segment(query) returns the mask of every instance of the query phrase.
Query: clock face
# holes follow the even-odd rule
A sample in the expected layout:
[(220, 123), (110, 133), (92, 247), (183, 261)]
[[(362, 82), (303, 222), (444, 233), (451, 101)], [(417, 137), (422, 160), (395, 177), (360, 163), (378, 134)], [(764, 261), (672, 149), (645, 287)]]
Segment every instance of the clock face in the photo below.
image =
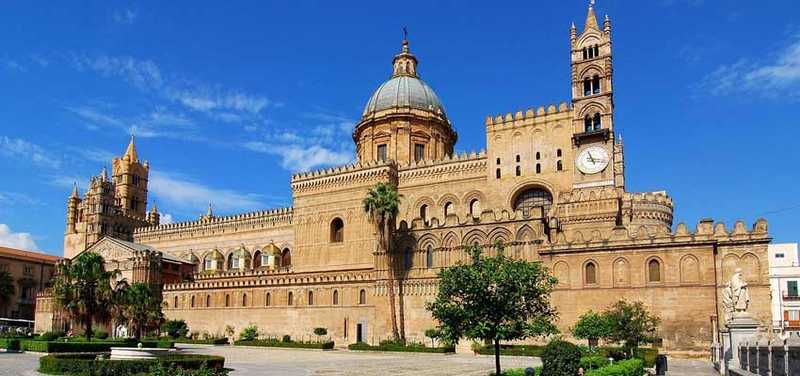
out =
[(608, 152), (604, 148), (597, 146), (591, 146), (580, 152), (576, 160), (576, 167), (582, 172), (586, 174), (594, 174), (603, 171), (608, 164), (610, 159)]

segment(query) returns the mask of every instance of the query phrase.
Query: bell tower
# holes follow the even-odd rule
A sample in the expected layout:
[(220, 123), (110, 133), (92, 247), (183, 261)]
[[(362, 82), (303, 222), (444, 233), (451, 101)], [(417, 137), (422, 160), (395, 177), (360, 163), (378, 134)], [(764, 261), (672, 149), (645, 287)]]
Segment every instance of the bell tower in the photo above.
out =
[(570, 30), (573, 119), (573, 153), (576, 157), (574, 173), (574, 188), (600, 186), (615, 186), (615, 154), (621, 157), (621, 153), (615, 153), (613, 83), (611, 24), (609, 17), (605, 16), (602, 29), (598, 23), (594, 8), (594, 0), (591, 0), (582, 33), (578, 34), (574, 22)]
[(147, 190), (149, 170), (149, 163), (145, 160), (142, 164), (138, 159), (133, 135), (130, 140), (125, 153), (122, 158), (114, 158), (112, 165), (112, 174), (116, 192), (116, 204), (121, 210), (125, 214), (141, 219), (146, 219)]

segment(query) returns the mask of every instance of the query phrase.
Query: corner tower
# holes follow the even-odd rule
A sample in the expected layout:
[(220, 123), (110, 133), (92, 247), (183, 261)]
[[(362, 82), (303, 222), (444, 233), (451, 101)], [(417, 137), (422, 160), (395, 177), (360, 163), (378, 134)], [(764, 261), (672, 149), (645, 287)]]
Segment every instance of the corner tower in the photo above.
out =
[(407, 37), (403, 39), (401, 52), (392, 59), (393, 71), (391, 78), (380, 86), (368, 101), (360, 121), (356, 126), (352, 137), (356, 145), (357, 160), (363, 162), (385, 160), (394, 160), (400, 162), (441, 159), (452, 154), (457, 135), (446, 116), (444, 109), (437, 95), (417, 74), (418, 59), (409, 51), (409, 43)]
[(622, 154), (616, 150), (614, 132), (613, 73), (612, 62), (611, 23), (609, 17), (605, 16), (603, 27), (599, 27), (594, 8), (594, 0), (591, 0), (583, 29), (579, 35), (573, 22), (570, 31), (573, 122), (573, 151), (576, 156), (574, 174), (574, 188), (598, 186), (612, 186), (623, 187), (622, 171), (616, 172), (621, 163)]
[(149, 171), (149, 165), (147, 161), (139, 162), (133, 135), (131, 138), (124, 155), (120, 158), (114, 158), (112, 164), (112, 176), (116, 191), (116, 204), (121, 210), (125, 214), (141, 219), (146, 219), (147, 190)]

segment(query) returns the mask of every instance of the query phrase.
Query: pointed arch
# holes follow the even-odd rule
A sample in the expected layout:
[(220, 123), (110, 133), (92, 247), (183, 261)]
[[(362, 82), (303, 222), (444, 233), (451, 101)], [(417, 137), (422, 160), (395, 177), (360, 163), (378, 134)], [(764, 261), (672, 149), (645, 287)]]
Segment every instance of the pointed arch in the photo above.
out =
[(630, 265), (626, 258), (620, 257), (615, 259), (613, 265), (613, 274), (614, 282), (613, 280), (615, 286), (628, 286), (630, 283)]
[(665, 280), (665, 270), (664, 263), (661, 258), (656, 256), (652, 256), (645, 259), (644, 269), (646, 272), (645, 281), (648, 283), (663, 283)]
[(752, 283), (756, 283), (760, 281), (760, 275), (761, 269), (759, 259), (756, 255), (750, 252), (747, 252), (741, 256), (739, 263), (741, 269), (745, 280)]
[(570, 288), (570, 269), (568, 263), (562, 260), (555, 263), (553, 267), (553, 275), (557, 278), (558, 282), (557, 288)]
[(596, 260), (592, 259), (588, 259), (584, 261), (582, 268), (583, 282), (584, 286), (594, 286), (598, 285), (599, 277), (600, 273), (598, 264)]
[(486, 245), (487, 241), (487, 236), (482, 230), (478, 229), (474, 229), (466, 234), (463, 239), (463, 243), (462, 245), (467, 247), (475, 245), (481, 246)]
[(695, 256), (691, 254), (687, 254), (682, 257), (680, 261), (680, 274), (681, 282), (689, 284), (701, 282), (700, 277), (700, 267), (699, 260)]
[(451, 248), (455, 247), (459, 244), (459, 240), (457, 234), (456, 236), (455, 232), (450, 231), (443, 237), (442, 246), (442, 247), (447, 248)]
[(507, 229), (503, 227), (498, 227), (493, 229), (492, 229), (488, 236), (489, 244), (493, 246), (495, 244), (499, 242), (503, 244), (508, 244), (513, 237), (512, 233)]

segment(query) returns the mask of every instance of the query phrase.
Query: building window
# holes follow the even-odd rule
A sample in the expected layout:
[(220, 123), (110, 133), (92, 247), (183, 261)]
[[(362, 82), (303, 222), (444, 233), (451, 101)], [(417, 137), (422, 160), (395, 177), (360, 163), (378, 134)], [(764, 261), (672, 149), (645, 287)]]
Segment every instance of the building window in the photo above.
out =
[(32, 275), (33, 273), (33, 267), (30, 265), (26, 265), (25, 264), (23, 273), (26, 275)]
[(593, 48), (594, 53), (594, 57), (599, 57), (599, 46), (597, 45), (596, 44)]
[(207, 295), (206, 297), (205, 306), (207, 307), (211, 307), (211, 302), (210, 295)]
[(537, 174), (541, 173), (541, 164), (537, 163), (536, 166), (536, 172)]
[(449, 215), (454, 214), (453, 211), (453, 203), (451, 202), (447, 202), (444, 207), (444, 214), (445, 218)]
[(501, 178), (501, 171), (498, 167), (496, 170), (496, 178), (499, 179)]
[(387, 145), (383, 144), (382, 145), (378, 145), (377, 150), (377, 154), (378, 158), (376, 158), (380, 161), (385, 161), (387, 158)]
[(5, 264), (0, 264), (0, 272), (8, 271), (8, 264), (7, 264), (3, 263)]
[(334, 290), (333, 293), (332, 300), (332, 304), (334, 305), (338, 305), (339, 303), (339, 295), (338, 290)]
[(537, 151), (535, 154), (535, 158), (536, 160), (540, 160), (541, 156), (540, 152)]
[(293, 292), (289, 292), (288, 295), (287, 304), (290, 306), (294, 305), (293, 304)]
[(600, 80), (599, 76), (595, 75), (592, 79), (592, 94), (596, 94), (600, 93)]
[(583, 80), (583, 86), (584, 96), (588, 96), (591, 95), (592, 90), (591, 89), (591, 83), (588, 77)]
[(363, 289), (361, 289), (359, 293), (359, 304), (364, 305), (362, 304), (366, 304), (366, 291)]
[[(775, 258), (784, 258), (784, 253), (776, 253), (775, 256)], [(3, 266), (0, 266), (0, 270), (3, 270), (2, 267)]]
[(242, 306), (245, 307), (248, 305), (247, 294), (243, 294), (242, 299)]
[(310, 291), (308, 293), (308, 305), (310, 306), (314, 305), (314, 300), (313, 293), (314, 292)]
[(597, 130), (601, 129), (601, 117), (600, 113), (595, 113), (592, 119), (592, 122), (593, 130)]
[(227, 294), (225, 296), (225, 307), (229, 307), (230, 305), (230, 296), (231, 295)]
[(420, 161), (424, 159), (424, 154), (425, 146), (422, 144), (415, 144), (414, 147), (414, 153), (415, 161)]
[(404, 265), (406, 269), (411, 269), (413, 266), (413, 250), (409, 247), (408, 246), (405, 250), (404, 255)]
[(195, 296), (191, 296), (191, 300), (190, 298), (191, 303), (190, 304), (191, 308), (194, 308), (195, 306)]
[(557, 163), (557, 171), (562, 171), (563, 169), (563, 164), (561, 160), (558, 160)]
[(282, 251), (281, 256), (281, 261), (280, 263), (281, 267), (287, 267), (291, 266), (291, 254), (290, 249), (286, 248)]
[(500, 165), (501, 161), (501, 160), (500, 158), (496, 158), (496, 164), (499, 165)]
[(480, 214), (481, 214), (480, 201), (477, 199), (473, 199), (470, 203), (470, 212), (473, 218), (479, 218)]
[(212, 259), (211, 257), (207, 257), (204, 262), (204, 270), (212, 270), (213, 265), (212, 263)]
[(520, 166), (516, 166), (515, 172), (516, 174), (516, 176), (521, 176), (521, 168)]
[(590, 262), (585, 265), (584, 269), (585, 281), (586, 284), (596, 284), (596, 265), (592, 262)]
[(543, 214), (546, 214), (549, 210), (552, 204), (552, 195), (546, 190), (539, 188), (531, 188), (519, 194), (514, 203), (514, 210), (522, 210), (524, 217), (529, 217), (531, 208), (542, 207)]
[(427, 217), (428, 209), (428, 205), (424, 204), (420, 206), (419, 215), (422, 220), (427, 224)]
[(661, 273), (660, 266), (661, 266), (659, 261), (655, 259), (651, 259), (648, 263), (648, 282), (661, 282)]
[(176, 295), (173, 300), (173, 308), (178, 308), (178, 298)]
[(562, 157), (562, 151), (561, 149), (557, 149), (557, 157)]
[(430, 269), (433, 265), (433, 252), (432, 245), (428, 244), (426, 248), (426, 268)]
[(336, 218), (331, 222), (330, 229), (330, 241), (335, 243), (343, 242), (344, 233), (343, 235), (344, 225), (342, 219)]
[(520, 162), (520, 159), (521, 161), (520, 155), (516, 155), (516, 162)]
[(787, 281), (787, 296), (792, 297), (797, 297), (798, 295), (798, 282), (796, 281)]
[(266, 293), (265, 296), (265, 306), (270, 306), (271, 304), (271, 295), (270, 293)]

